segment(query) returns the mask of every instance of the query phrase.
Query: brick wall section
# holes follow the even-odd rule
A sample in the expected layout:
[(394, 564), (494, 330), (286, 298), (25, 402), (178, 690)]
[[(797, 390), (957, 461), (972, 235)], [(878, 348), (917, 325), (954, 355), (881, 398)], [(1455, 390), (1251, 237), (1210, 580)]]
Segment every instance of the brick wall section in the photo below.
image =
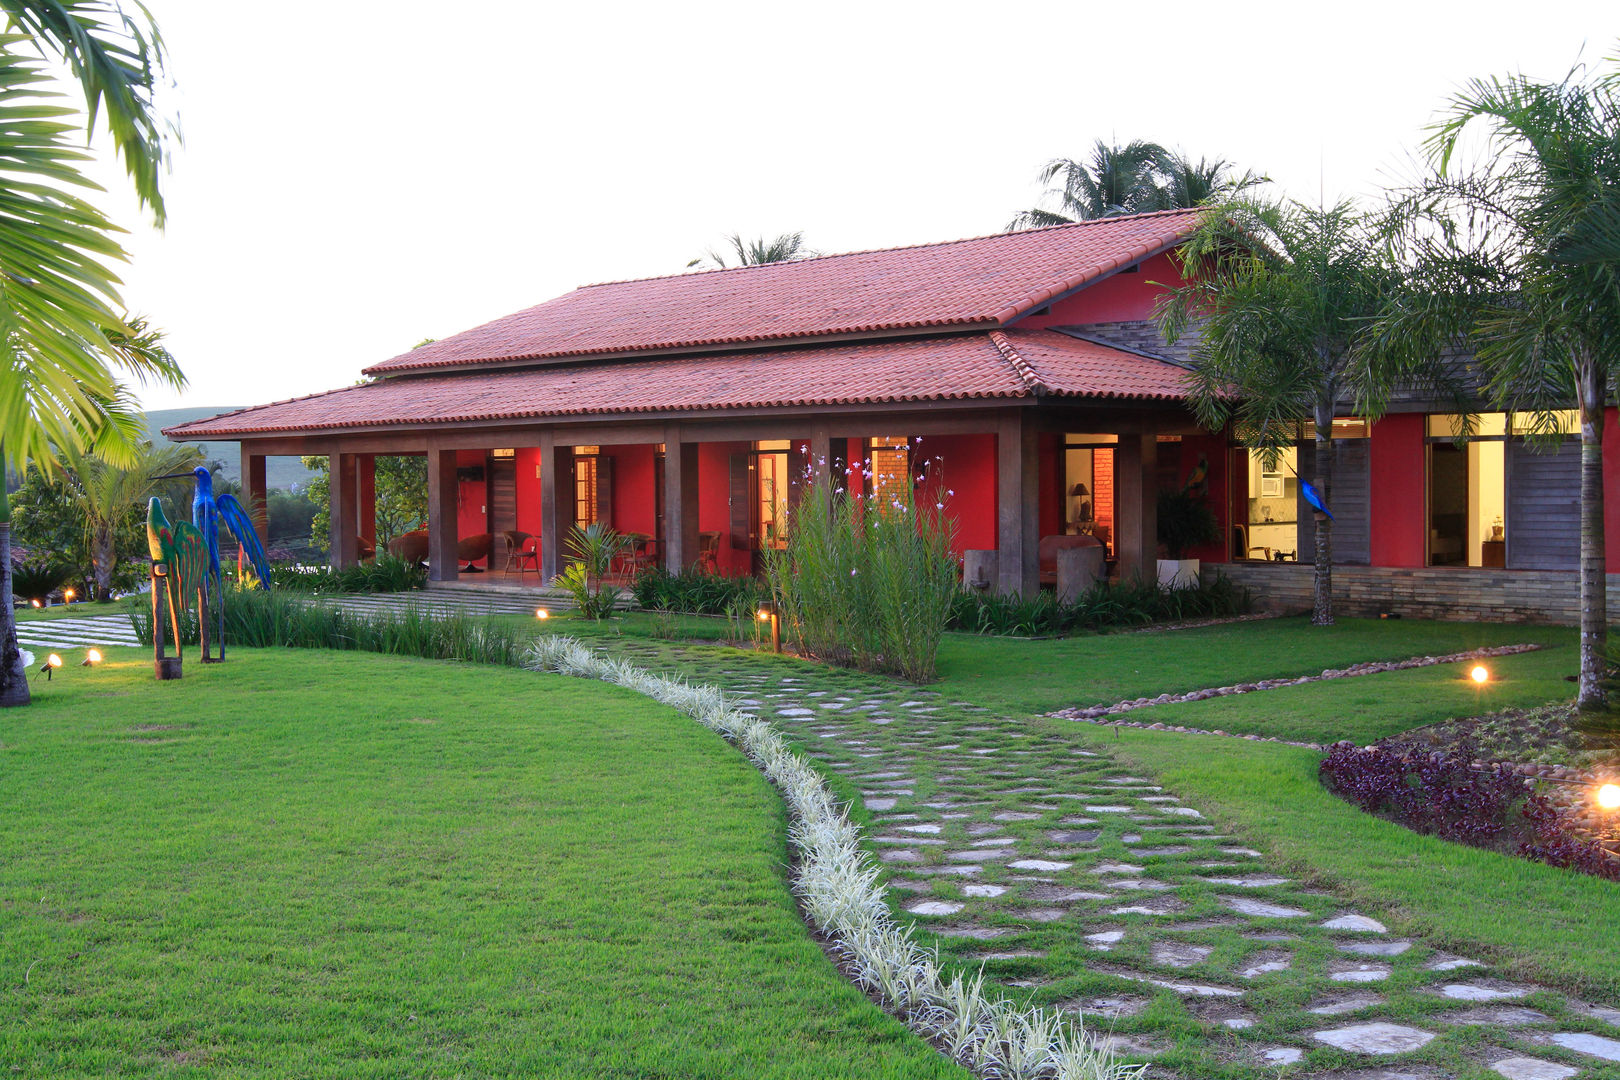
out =
[[(1574, 624), (1578, 621), (1578, 577), (1576, 571), (1539, 571), (1472, 568), (1403, 568), (1336, 565), (1333, 570), (1335, 612), (1350, 616), (1375, 616), (1386, 611), (1404, 616), (1450, 620)], [(1261, 607), (1292, 613), (1311, 609), (1313, 568), (1308, 564), (1237, 563), (1205, 564), (1201, 570), (1206, 582), (1218, 573), (1252, 590)], [(1620, 613), (1620, 574), (1607, 575), (1608, 610)]]

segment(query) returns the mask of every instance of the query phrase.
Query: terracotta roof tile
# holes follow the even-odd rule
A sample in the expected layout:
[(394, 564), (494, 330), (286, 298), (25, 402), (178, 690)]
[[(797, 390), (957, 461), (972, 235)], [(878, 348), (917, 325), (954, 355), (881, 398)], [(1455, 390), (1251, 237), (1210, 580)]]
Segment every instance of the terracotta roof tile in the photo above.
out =
[(1176, 243), (1194, 227), (1199, 210), (1181, 210), (1097, 220), (1050, 228), (912, 247), (842, 254), (798, 261), (587, 286), (550, 301), (408, 352), (367, 369), (367, 373), (390, 374), (526, 360), (693, 350), (748, 343), (959, 327), (1001, 326), (1059, 296)]
[(400, 377), (238, 411), (165, 429), (165, 434), (182, 439), (225, 439), (280, 433), (590, 415), (627, 415), (656, 412), (1035, 397), (1041, 395), (1153, 398), (1178, 398), (1184, 371), (1174, 365), (1050, 331), (1015, 330), (675, 357), (611, 360), (505, 370)]

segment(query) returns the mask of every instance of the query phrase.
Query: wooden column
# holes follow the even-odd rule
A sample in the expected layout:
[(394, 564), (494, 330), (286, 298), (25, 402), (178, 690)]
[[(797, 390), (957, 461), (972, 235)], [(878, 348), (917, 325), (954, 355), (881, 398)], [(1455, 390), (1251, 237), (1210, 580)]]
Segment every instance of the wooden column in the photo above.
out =
[(813, 426), (809, 443), (809, 459), (810, 481), (821, 493), (823, 498), (830, 498), (833, 487), (833, 465), (830, 429), (825, 423), (818, 423)]
[(1039, 510), (1037, 436), (1023, 410), (1011, 410), (998, 422), (997, 435), (998, 474), (997, 497), (998, 537), (998, 592), (1033, 597), (1039, 589), (1038, 543), (1039, 537)]
[(1120, 435), (1115, 461), (1116, 516), (1115, 523), (1115, 547), (1121, 581), (1137, 579), (1151, 582), (1157, 580), (1157, 491), (1156, 476), (1157, 438), (1152, 434)]
[(556, 444), (554, 432), (548, 429), (541, 432), (539, 441), (541, 492), (541, 524), (539, 574), (543, 584), (548, 584), (557, 576), (566, 560), (566, 537), (573, 524), (573, 446)]
[(455, 581), (458, 577), (457, 547), (458, 539), (457, 457), (455, 450), (431, 448), (427, 451), (428, 479), (429, 579), (436, 581)]
[(261, 541), (267, 548), (269, 544), (267, 509), (266, 455), (252, 453), (242, 443), (241, 462), (242, 503), (250, 516)]
[(679, 573), (698, 560), (700, 550), (699, 525), (699, 443), (683, 442), (679, 426), (671, 424), (665, 428), (665, 568), (672, 573)]
[(357, 455), (357, 479), (356, 530), (359, 537), (367, 544), (375, 547), (377, 538), (376, 515), (375, 456), (370, 454)]
[(358, 464), (356, 455), (336, 453), (329, 456), (329, 543), (330, 563), (335, 570), (354, 565), (358, 562), (358, 522), (356, 510), (358, 503)]

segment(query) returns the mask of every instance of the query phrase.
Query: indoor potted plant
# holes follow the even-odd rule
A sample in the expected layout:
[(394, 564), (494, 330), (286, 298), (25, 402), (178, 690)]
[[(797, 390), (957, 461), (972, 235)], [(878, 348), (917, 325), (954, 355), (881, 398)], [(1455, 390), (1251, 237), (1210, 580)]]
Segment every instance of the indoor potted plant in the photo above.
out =
[(1160, 492), (1157, 507), (1157, 538), (1168, 557), (1158, 560), (1158, 582), (1164, 588), (1193, 588), (1199, 584), (1199, 560), (1184, 557), (1189, 548), (1220, 541), (1219, 525), (1213, 512), (1202, 498), (1184, 491), (1167, 491)]

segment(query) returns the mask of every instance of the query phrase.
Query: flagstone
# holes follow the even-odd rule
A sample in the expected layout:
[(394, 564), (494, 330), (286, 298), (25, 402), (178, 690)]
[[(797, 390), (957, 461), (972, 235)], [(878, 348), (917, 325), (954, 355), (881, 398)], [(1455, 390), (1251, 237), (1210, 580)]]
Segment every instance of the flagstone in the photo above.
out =
[(1010, 929), (995, 927), (965, 926), (949, 926), (945, 927), (930, 927), (932, 932), (941, 936), (979, 940), (991, 940), (1012, 933)]
[(931, 900), (915, 904), (905, 908), (907, 912), (915, 915), (932, 916), (949, 916), (959, 912), (965, 907), (963, 903), (935, 900)]
[(889, 797), (883, 797), (879, 798), (864, 798), (863, 803), (866, 809), (873, 811), (881, 811), (891, 809), (897, 805), (897, 798)]
[(901, 850), (887, 850), (879, 853), (880, 860), (886, 863), (915, 863), (924, 861), (921, 854), (915, 850), (903, 849)]
[(1175, 914), (1185, 909), (1185, 903), (1173, 897), (1161, 897), (1150, 900), (1145, 900), (1110, 910), (1112, 914), (1141, 914), (1153, 916), (1162, 916)]
[(1110, 951), (1113, 945), (1118, 943), (1125, 935), (1125, 931), (1115, 930), (1113, 931), (1103, 931), (1085, 935), (1085, 940), (1095, 948), (1101, 951)]
[(1550, 1038), (1552, 1042), (1567, 1049), (1610, 1061), (1620, 1061), (1620, 1041), (1610, 1039), (1587, 1033), (1555, 1033)]
[(1388, 978), (1391, 972), (1389, 967), (1382, 965), (1361, 965), (1355, 968), (1346, 969), (1333, 972), (1329, 975), (1330, 980), (1337, 982), (1366, 983), (1382, 981)]
[(1111, 894), (1075, 889), (1065, 886), (1046, 884), (1040, 884), (1023, 891), (1023, 895), (1035, 900), (1068, 903), (1083, 900), (1103, 900), (1113, 898)]
[(1433, 1033), (1410, 1027), (1384, 1022), (1377, 1022), (1311, 1033), (1314, 1039), (1343, 1050), (1371, 1054), (1393, 1054), (1410, 1052), (1426, 1045), (1435, 1038)]
[(1514, 1056), (1492, 1063), (1489, 1067), (1508, 1080), (1567, 1080), (1578, 1072), (1577, 1068), (1540, 1059), (1522, 1056)]
[(1067, 914), (1066, 910), (1057, 908), (1037, 908), (1023, 910), (1017, 913), (1020, 917), (1043, 923), (1055, 922)]
[(990, 837), (974, 841), (971, 846), (975, 848), (998, 847), (1002, 847), (1014, 845), (1019, 842), (1017, 838), (1009, 837)]
[(1484, 967), (1485, 965), (1475, 960), (1443, 954), (1437, 954), (1424, 968), (1429, 971), (1448, 971), (1472, 967)]
[(1193, 966), (1205, 960), (1213, 951), (1212, 947), (1173, 942), (1157, 942), (1152, 946), (1151, 955), (1153, 962), (1160, 965), (1180, 968)]
[(1291, 958), (1276, 958), (1260, 959), (1239, 971), (1239, 976), (1245, 979), (1253, 979), (1262, 975), (1287, 970), (1291, 967)]
[(1244, 877), (1203, 877), (1199, 879), (1210, 883), (1236, 887), (1259, 888), (1272, 887), (1288, 883), (1290, 879), (1281, 877), (1265, 875)]
[(1003, 831), (1000, 825), (985, 823), (967, 825), (965, 831), (969, 836), (981, 836), (986, 834), (999, 832)]
[(1547, 1022), (1550, 1018), (1545, 1014), (1533, 1009), (1516, 1006), (1485, 1006), (1442, 1014), (1445, 1020), (1454, 1024), (1473, 1024), (1507, 1026), (1520, 1026)]
[(1061, 871), (1069, 868), (1073, 863), (1036, 859), (1021, 859), (1008, 864), (1010, 868), (1017, 869), (1040, 871)]
[(962, 891), (964, 896), (979, 898), (993, 898), (1003, 895), (1008, 891), (1007, 887), (991, 884), (969, 884), (963, 886)]
[(993, 820), (999, 822), (1018, 822), (1038, 820), (1044, 815), (1035, 813), (1016, 811), (1002, 811), (991, 816)]
[(937, 834), (941, 832), (942, 826), (932, 823), (925, 823), (921, 824), (909, 825), (899, 827), (899, 831), (912, 833), (927, 834)]
[(1352, 913), (1347, 913), (1328, 920), (1320, 924), (1323, 928), (1330, 929), (1368, 932), (1377, 933), (1386, 933), (1387, 929), (1382, 923), (1368, 917)]
[(1411, 948), (1412, 942), (1403, 940), (1391, 941), (1350, 942), (1337, 945), (1338, 951), (1360, 955), (1389, 956), (1401, 955)]
[(1241, 847), (1221, 847), (1220, 851), (1225, 854), (1259, 858), (1263, 856), (1260, 852), (1249, 848)]
[(1527, 988), (1504, 986), (1495, 987), (1476, 984), (1447, 984), (1440, 988), (1439, 993), (1449, 999), (1467, 1001), (1493, 1001), (1525, 997), (1529, 992)]
[(1240, 997), (1244, 994), (1242, 990), (1192, 982), (1183, 982), (1127, 972), (1115, 971), (1109, 972), (1123, 978), (1146, 983), (1163, 988), (1184, 996), (1199, 997)]
[(945, 859), (955, 862), (969, 862), (981, 860), (991, 860), (1007, 858), (1017, 854), (1015, 850), (970, 849), (961, 851), (949, 852), (944, 855)]
[(1380, 995), (1364, 993), (1351, 993), (1331, 996), (1317, 1004), (1307, 1006), (1307, 1011), (1314, 1014), (1326, 1016), (1339, 1015), (1357, 1011), (1382, 1004), (1384, 1000)]
[(1307, 916), (1309, 912), (1299, 909), (1244, 897), (1220, 897), (1221, 902), (1230, 909), (1239, 913), (1256, 917), (1275, 918), (1293, 918)]
[(1259, 1055), (1262, 1061), (1272, 1065), (1288, 1065), (1296, 1063), (1304, 1057), (1304, 1051), (1294, 1047), (1272, 1047), (1260, 1050)]
[(1098, 840), (1102, 834), (1102, 830), (1052, 830), (1047, 832), (1048, 838), (1057, 843), (1092, 843)]

